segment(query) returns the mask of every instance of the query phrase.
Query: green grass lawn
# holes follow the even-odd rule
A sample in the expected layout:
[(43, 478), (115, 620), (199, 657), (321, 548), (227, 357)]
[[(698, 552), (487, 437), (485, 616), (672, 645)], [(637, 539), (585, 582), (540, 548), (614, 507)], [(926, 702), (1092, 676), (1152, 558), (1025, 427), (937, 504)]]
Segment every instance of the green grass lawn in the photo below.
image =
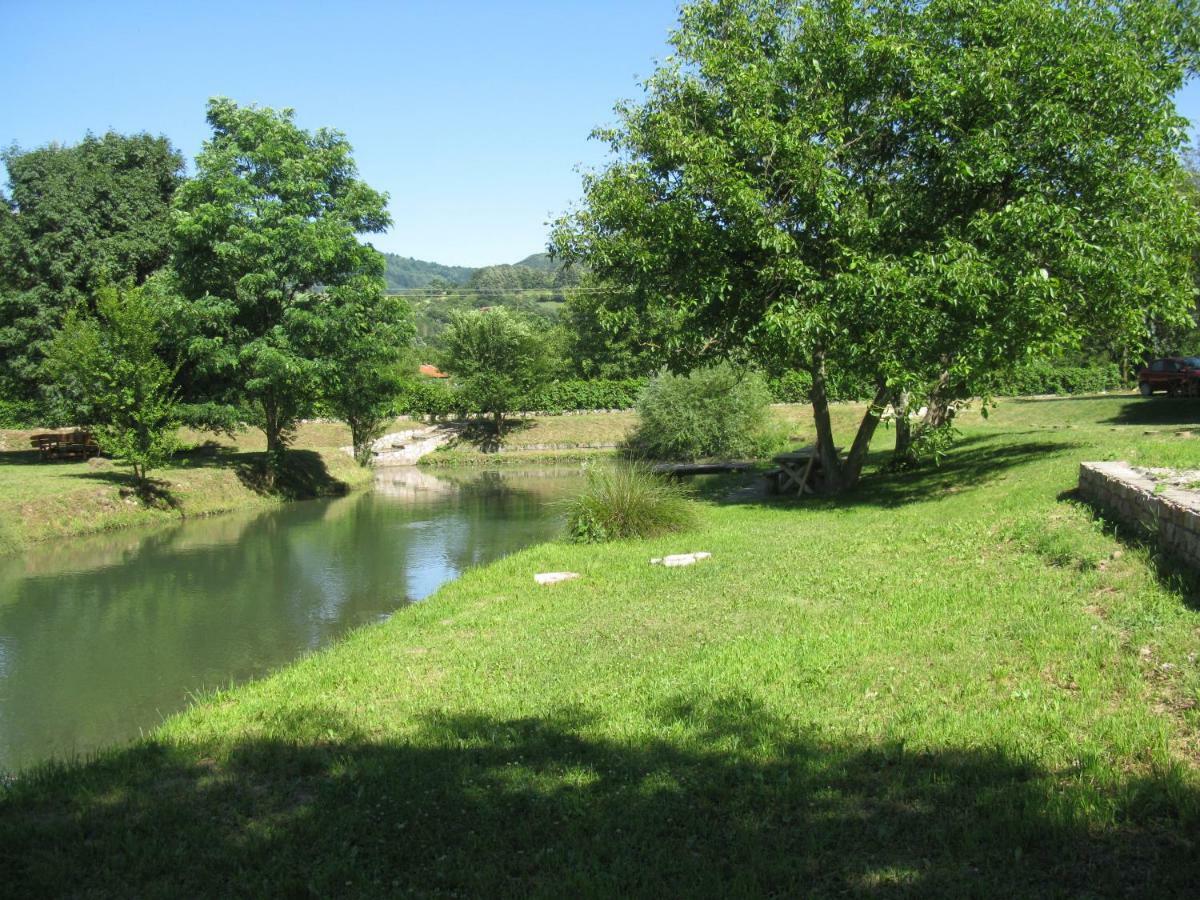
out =
[[(129, 526), (164, 524), (185, 518), (280, 502), (280, 493), (263, 491), (259, 475), (266, 444), (261, 432), (247, 431), (230, 438), (192, 432), (183, 432), (184, 443), (196, 449), (178, 454), (173, 466), (151, 473), (163, 493), (156, 505), (147, 505), (131, 494), (126, 469), (109, 460), (43, 462), (29, 446), (30, 431), (1, 430), (0, 435), (0, 553), (16, 551), (42, 541)], [(337, 449), (350, 443), (349, 430), (343, 425), (313, 423), (300, 426), (291, 456), (293, 493), (303, 495), (334, 494), (366, 483), (372, 476)]]
[[(1200, 402), (1115, 397), (1002, 402), (986, 421), (966, 413), (963, 440), (939, 467), (900, 476), (868, 475), (857, 494), (841, 502), (704, 502), (700, 529), (685, 536), (596, 547), (547, 543), (468, 574), (424, 602), (259, 682), (205, 698), (144, 741), (81, 763), (46, 767), (13, 781), (0, 799), (0, 894), (28, 896), (520, 896), (531, 895), (1195, 896), (1200, 870), (1200, 593), (1194, 579), (1093, 517), (1072, 495), (1081, 459), (1127, 458), (1142, 464), (1200, 465)], [(707, 549), (714, 558), (684, 570), (650, 567), (650, 556)], [(533, 573), (567, 569), (585, 577), (549, 588), (534, 587)], [(799, 434), (810, 426), (798, 410), (790, 415)]]

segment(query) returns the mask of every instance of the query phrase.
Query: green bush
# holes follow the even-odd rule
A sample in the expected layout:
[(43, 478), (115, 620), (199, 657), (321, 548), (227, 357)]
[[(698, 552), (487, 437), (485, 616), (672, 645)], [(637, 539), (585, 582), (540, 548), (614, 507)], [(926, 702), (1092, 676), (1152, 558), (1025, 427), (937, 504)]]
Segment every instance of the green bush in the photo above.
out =
[[(768, 384), (773, 400), (780, 403), (811, 403), (812, 376), (807, 370), (792, 370), (770, 379)], [(830, 401), (840, 402), (870, 399), (875, 394), (874, 387), (866, 380), (831, 370), (827, 375), (827, 393)]]
[(522, 408), (530, 411), (559, 412), (604, 409), (629, 409), (635, 406), (639, 396), (646, 386), (646, 379), (596, 379), (592, 380), (562, 380), (545, 383), (528, 392), (522, 401)]
[(726, 363), (681, 376), (662, 371), (649, 382), (638, 404), (639, 422), (629, 441), (629, 449), (634, 455), (656, 459), (692, 461), (707, 458), (736, 458), (752, 455), (759, 447), (761, 435), (766, 425), (770, 395), (762, 378), (755, 373), (740, 373)]
[(36, 427), (45, 417), (38, 404), (28, 401), (6, 400), (0, 400), (0, 428), (20, 429)]
[(1058, 364), (1050, 360), (1040, 359), (1025, 363), (995, 377), (991, 386), (993, 393), (1006, 396), (1022, 396), (1046, 394), (1063, 395), (1095, 393), (1125, 388), (1116, 363), (1108, 363), (1086, 366), (1068, 366)]
[(586, 490), (566, 504), (568, 537), (575, 543), (594, 543), (633, 538), (646, 538), (687, 529), (695, 524), (696, 514), (684, 488), (677, 482), (658, 476), (642, 465), (631, 464), (589, 470)]
[(404, 383), (396, 399), (396, 414), (419, 417), (440, 418), (457, 411), (457, 397), (450, 385), (443, 379), (421, 378), (408, 380)]

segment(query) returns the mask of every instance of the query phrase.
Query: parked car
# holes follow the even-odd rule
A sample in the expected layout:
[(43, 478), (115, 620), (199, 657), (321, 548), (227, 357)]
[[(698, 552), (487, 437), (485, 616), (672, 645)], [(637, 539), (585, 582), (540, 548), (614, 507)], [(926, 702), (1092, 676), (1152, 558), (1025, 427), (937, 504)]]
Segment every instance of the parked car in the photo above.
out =
[(1200, 394), (1200, 357), (1170, 357), (1155, 360), (1138, 372), (1139, 391), (1147, 398), (1157, 391), (1165, 391), (1169, 396), (1184, 395), (1194, 396)]

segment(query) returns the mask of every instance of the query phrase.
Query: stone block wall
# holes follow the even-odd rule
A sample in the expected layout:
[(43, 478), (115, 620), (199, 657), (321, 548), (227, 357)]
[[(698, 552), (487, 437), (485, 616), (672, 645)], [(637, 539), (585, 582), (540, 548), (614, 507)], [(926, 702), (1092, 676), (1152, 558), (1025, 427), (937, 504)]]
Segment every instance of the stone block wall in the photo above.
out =
[(1119, 522), (1133, 527), (1157, 543), (1159, 547), (1194, 568), (1200, 570), (1200, 491), (1186, 490), (1171, 486), (1156, 490), (1160, 482), (1145, 470), (1138, 470), (1123, 462), (1084, 462), (1080, 468), (1079, 491), (1082, 497)]

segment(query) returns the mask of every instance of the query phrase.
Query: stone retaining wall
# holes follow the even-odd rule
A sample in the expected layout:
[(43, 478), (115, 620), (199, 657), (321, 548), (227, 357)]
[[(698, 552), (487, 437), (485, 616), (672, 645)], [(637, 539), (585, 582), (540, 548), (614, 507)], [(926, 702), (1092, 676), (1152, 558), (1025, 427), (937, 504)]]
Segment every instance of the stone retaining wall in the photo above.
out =
[(1145, 536), (1151, 538), (1163, 549), (1194, 568), (1200, 569), (1200, 492), (1173, 487), (1157, 488), (1160, 483), (1146, 471), (1140, 471), (1123, 462), (1084, 462), (1080, 467), (1079, 490), (1082, 497), (1120, 522), (1134, 527)]

